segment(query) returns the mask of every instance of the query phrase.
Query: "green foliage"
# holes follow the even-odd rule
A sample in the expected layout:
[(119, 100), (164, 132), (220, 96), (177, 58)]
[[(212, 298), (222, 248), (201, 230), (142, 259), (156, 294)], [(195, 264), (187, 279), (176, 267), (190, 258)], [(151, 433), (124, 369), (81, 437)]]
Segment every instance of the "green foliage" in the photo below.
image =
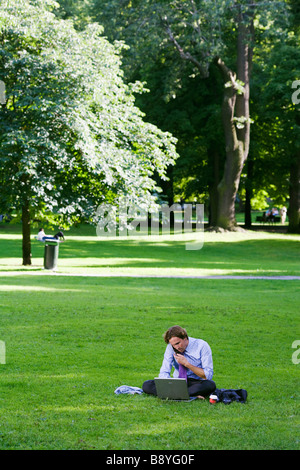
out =
[(90, 13), (92, 6), (93, 0), (59, 0), (56, 5), (56, 6), (53, 10), (57, 17), (64, 19), (71, 19), (77, 29), (83, 29), (87, 24), (91, 22)]
[(257, 42), (256, 50), (256, 58), (254, 66), (251, 92), (252, 102), (251, 106), (254, 123), (252, 127), (251, 153), (254, 160), (254, 165), (252, 185), (254, 191), (266, 191), (268, 196), (278, 205), (287, 204), (289, 193), (291, 164), (296, 157), (300, 147), (299, 107), (292, 102), (293, 89), (291, 84), (298, 78), (300, 57), (297, 36), (293, 30), (291, 17), (289, 26), (276, 31), (272, 27), (267, 33), (261, 24), (257, 24), (256, 33), (261, 38), (262, 30), (266, 40)]
[[(166, 131), (171, 131), (178, 139), (178, 151), (180, 156), (173, 170), (172, 180), (178, 197), (194, 197), (207, 192), (209, 185), (218, 183), (210, 157), (212, 149), (220, 155), (220, 167), (223, 167), (224, 153), (224, 139), (221, 134), (220, 115), (216, 107), (221, 103), (222, 88), (212, 73), (213, 67), (209, 66), (214, 54), (221, 54), (230, 68), (235, 68), (236, 60), (237, 20), (240, 11), (244, 14), (245, 22), (254, 13), (255, 41), (250, 43), (254, 48), (250, 97), (251, 101), (250, 113), (254, 122), (251, 127), (251, 157), (254, 163), (254, 168), (250, 183), (254, 191), (267, 191), (268, 195), (284, 201), (288, 195), (290, 166), (294, 144), (298, 144), (300, 134), (296, 114), (291, 102), (291, 82), (298, 78), (299, 6), (296, 0), (260, 2), (236, 1), (168, 1), (91, 0), (83, 2), (79, 0), (60, 0), (61, 9), (57, 8), (54, 12), (62, 17), (72, 17), (80, 28), (92, 19), (100, 24), (111, 42), (121, 40), (131, 47), (122, 50), (123, 61), (122, 68), (125, 72), (125, 81), (140, 80), (150, 89), (150, 93), (137, 96), (139, 107), (145, 111), (148, 119)], [(198, 69), (187, 61), (182, 60), (166, 32), (167, 24), (171, 27), (176, 39), (186, 52), (192, 53), (209, 71), (210, 93), (205, 92), (207, 85), (199, 86)], [(246, 175), (242, 178), (239, 193), (243, 194)]]
[[(223, 92), (210, 65), (214, 58), (219, 55), (225, 60), (226, 64), (234, 70), (236, 66), (236, 43), (238, 30), (237, 25), (239, 14), (243, 13), (245, 23), (255, 13), (255, 43), (251, 39), (250, 43), (254, 48), (254, 69), (252, 74), (254, 87), (250, 95), (255, 104), (251, 104), (251, 123), (255, 117), (256, 123), (252, 127), (256, 141), (250, 152), (255, 153), (258, 147), (264, 148), (255, 159), (255, 170), (252, 183), (253, 187), (274, 184), (274, 178), (282, 179), (282, 171), (277, 163), (270, 168), (259, 171), (264, 165), (260, 160), (267, 161), (266, 154), (273, 156), (274, 151), (272, 142), (265, 140), (265, 129), (258, 133), (258, 128), (265, 120), (265, 107), (261, 107), (257, 116), (256, 102), (260, 104), (262, 100), (262, 86), (267, 96), (269, 53), (274, 44), (285, 41), (289, 18), (284, 2), (269, 2), (267, 8), (264, 2), (235, 1), (210, 1), (206, 2), (188, 1), (157, 2), (153, 0), (128, 2), (95, 0), (93, 14), (95, 19), (104, 26), (105, 34), (112, 39), (124, 39), (130, 46), (124, 58), (126, 76), (145, 80), (152, 93), (140, 99), (141, 106), (151, 118), (152, 122), (161, 123), (163, 115), (167, 117), (164, 129), (170, 129), (178, 139), (178, 149), (180, 156), (173, 173), (176, 179), (176, 188), (187, 187), (184, 196), (197, 193), (201, 194), (216, 177), (212, 164), (207, 154), (212, 148), (222, 155), (224, 151), (221, 147), (223, 138), (220, 131), (221, 117), (216, 112), (216, 105), (221, 104)], [(194, 65), (182, 59), (188, 52), (198, 61), (209, 76), (211, 94), (205, 94), (205, 86), (192, 85), (191, 77), (198, 83), (199, 69)], [(257, 80), (256, 71), (262, 57), (260, 52), (266, 46), (266, 54), (263, 58), (263, 68), (259, 80), (263, 82), (256, 88)], [(174, 38), (182, 49), (181, 57), (167, 33), (168, 26), (173, 33)], [(280, 160), (284, 162), (284, 154), (277, 135), (276, 151)], [(279, 78), (276, 83), (289, 94), (290, 88)], [(235, 118), (239, 129), (244, 127), (243, 118)], [(282, 191), (286, 195), (287, 185), (278, 185), (278, 192)], [(291, 138), (291, 130), (286, 129), (285, 134), (292, 142), (296, 137)], [(243, 92), (242, 84), (237, 81), (239, 94)], [(160, 66), (160, 80), (155, 80), (158, 68)], [(185, 127), (185, 133), (181, 133), (180, 125)], [(173, 115), (178, 118), (174, 127)], [(200, 118), (206, 112), (206, 117), (202, 122)], [(194, 145), (201, 142), (201, 149)], [(190, 126), (185, 126), (188, 117)], [(198, 126), (192, 125), (198, 119)], [(208, 121), (215, 124), (208, 127)], [(192, 189), (191, 182), (195, 183)]]

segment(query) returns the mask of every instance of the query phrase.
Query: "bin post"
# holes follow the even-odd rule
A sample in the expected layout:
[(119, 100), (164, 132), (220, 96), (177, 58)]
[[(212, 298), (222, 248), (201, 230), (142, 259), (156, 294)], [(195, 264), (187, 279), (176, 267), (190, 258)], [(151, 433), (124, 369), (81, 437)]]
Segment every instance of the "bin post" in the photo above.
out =
[(56, 269), (57, 265), (59, 248), (59, 243), (57, 242), (47, 242), (46, 244), (45, 242), (44, 257), (44, 268), (52, 270)]

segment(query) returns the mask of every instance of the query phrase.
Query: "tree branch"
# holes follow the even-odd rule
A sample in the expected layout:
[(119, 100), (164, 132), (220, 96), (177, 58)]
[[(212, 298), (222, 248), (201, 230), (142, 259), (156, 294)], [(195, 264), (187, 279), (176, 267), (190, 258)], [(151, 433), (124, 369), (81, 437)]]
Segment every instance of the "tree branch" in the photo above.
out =
[(185, 52), (183, 48), (180, 45), (174, 36), (170, 27), (166, 20), (162, 18), (162, 20), (163, 24), (171, 42), (172, 42), (179, 53), (181, 59), (188, 61), (194, 64), (199, 71), (201, 75), (204, 79), (208, 77), (208, 71), (206, 67), (193, 56), (188, 52)]
[(224, 62), (220, 57), (216, 57), (214, 60), (215, 64), (217, 65), (221, 72), (225, 83), (230, 82), (231, 82), (233, 90), (235, 90), (236, 93), (240, 88), (236, 80), (236, 75), (232, 70), (228, 68)]

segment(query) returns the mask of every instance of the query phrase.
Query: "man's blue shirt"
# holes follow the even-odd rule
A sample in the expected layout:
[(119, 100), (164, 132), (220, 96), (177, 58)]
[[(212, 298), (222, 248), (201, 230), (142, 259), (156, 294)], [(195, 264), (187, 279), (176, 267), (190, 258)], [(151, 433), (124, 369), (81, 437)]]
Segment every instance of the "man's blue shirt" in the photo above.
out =
[[(207, 342), (203, 340), (189, 337), (189, 342), (184, 354), (189, 363), (204, 370), (205, 375), (207, 380), (212, 380), (213, 374), (213, 367), (212, 354), (211, 349)], [(173, 366), (174, 368), (173, 377), (178, 377), (179, 373), (178, 371), (179, 367), (177, 362), (174, 357), (174, 351), (172, 346), (169, 343), (166, 348), (162, 365), (160, 370), (159, 377), (164, 378), (170, 377)], [(201, 378), (195, 374), (189, 369), (187, 369), (187, 377), (196, 379), (201, 380)]]

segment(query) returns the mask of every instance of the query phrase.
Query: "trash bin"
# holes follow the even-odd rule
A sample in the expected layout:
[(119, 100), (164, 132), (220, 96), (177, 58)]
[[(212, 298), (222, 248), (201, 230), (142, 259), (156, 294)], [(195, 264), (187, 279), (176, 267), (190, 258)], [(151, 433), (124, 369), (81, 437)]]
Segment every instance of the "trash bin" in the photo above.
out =
[(49, 242), (45, 243), (44, 256), (44, 268), (47, 269), (56, 269), (57, 265), (59, 248), (59, 243), (58, 241), (56, 242)]

